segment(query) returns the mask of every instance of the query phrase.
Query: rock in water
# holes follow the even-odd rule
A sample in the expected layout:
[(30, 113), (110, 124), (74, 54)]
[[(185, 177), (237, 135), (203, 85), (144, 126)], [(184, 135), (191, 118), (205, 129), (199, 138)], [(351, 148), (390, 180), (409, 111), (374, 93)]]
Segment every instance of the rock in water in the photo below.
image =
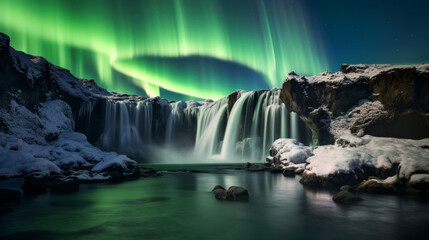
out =
[(227, 191), (222, 186), (218, 185), (214, 187), (212, 191), (214, 194), (216, 199), (222, 200), (226, 200), (227, 198)]
[(241, 187), (233, 186), (232, 186), (227, 190), (223, 187), (219, 185), (218, 185), (213, 188), (212, 192), (214, 193), (216, 199), (222, 200), (235, 201), (246, 201), (249, 199), (249, 195), (247, 189)]
[(285, 169), (283, 172), (283, 175), (286, 177), (295, 177), (295, 169), (291, 168), (287, 168), (289, 169)]
[(379, 182), (376, 180), (366, 180), (368, 181), (364, 181), (358, 185), (357, 190), (367, 193), (382, 194), (390, 194), (398, 192), (397, 188), (392, 184)]
[(340, 188), (341, 191), (333, 196), (333, 201), (339, 203), (348, 203), (355, 202), (363, 200), (363, 199), (359, 197), (355, 194), (354, 195), (353, 190), (350, 186), (346, 185)]
[(227, 200), (236, 201), (245, 201), (249, 199), (249, 195), (247, 189), (240, 187), (235, 186), (231, 186), (227, 191)]

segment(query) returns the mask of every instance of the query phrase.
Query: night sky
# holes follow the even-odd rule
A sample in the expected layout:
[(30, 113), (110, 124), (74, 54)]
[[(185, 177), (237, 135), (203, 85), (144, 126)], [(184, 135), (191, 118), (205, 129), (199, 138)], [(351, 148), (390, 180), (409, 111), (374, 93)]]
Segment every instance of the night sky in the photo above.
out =
[(325, 70), (337, 71), (342, 63), (356, 64), (360, 63), (377, 64), (385, 63), (410, 64), (429, 62), (429, 1), (327, 1), (305, 0), (300, 1), (282, 0), (147, 0), (136, 1), (111, 0), (1, 0), (0, 5), (0, 30), (11, 37), (11, 45), (18, 50), (44, 57), (53, 63), (71, 70), (78, 77), (95, 79), (101, 86), (115, 92), (162, 97), (173, 100), (182, 100), (207, 98), (218, 99), (237, 89), (250, 90), (279, 87), (289, 71), (307, 75), (317, 74)]

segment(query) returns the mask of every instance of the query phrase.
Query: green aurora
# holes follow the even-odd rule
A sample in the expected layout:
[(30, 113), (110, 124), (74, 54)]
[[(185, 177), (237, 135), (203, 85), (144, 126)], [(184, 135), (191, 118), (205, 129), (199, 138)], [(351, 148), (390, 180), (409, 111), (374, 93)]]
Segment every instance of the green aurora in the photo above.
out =
[(307, 25), (305, 8), (296, 1), (273, 1), (253, 0), (249, 1), (223, 0), (154, 0), (134, 1), (112, 0), (1, 0), (0, 5), (0, 31), (9, 35), (12, 40), (11, 45), (15, 48), (33, 55), (39, 55), (60, 66), (69, 69), (78, 77), (95, 79), (97, 83), (109, 90), (123, 93), (165, 97), (169, 99), (219, 99), (236, 89), (251, 90), (265, 88), (280, 87), (287, 73), (293, 70), (301, 74), (317, 74), (327, 69), (328, 63), (316, 30)]

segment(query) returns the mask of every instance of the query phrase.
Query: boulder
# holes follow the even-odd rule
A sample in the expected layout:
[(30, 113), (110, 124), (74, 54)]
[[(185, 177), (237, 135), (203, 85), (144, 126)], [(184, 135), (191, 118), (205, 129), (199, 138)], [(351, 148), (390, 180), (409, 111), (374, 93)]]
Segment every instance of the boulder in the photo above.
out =
[(249, 199), (249, 195), (247, 189), (240, 187), (235, 186), (231, 186), (227, 191), (227, 200), (236, 201), (245, 201)]
[(214, 187), (212, 191), (215, 196), (215, 198), (220, 200), (237, 201), (246, 201), (249, 199), (249, 195), (247, 189), (241, 187), (233, 186), (232, 186), (227, 190), (223, 187), (219, 185), (218, 185)]
[(374, 179), (370, 180), (367, 180), (362, 182), (357, 186), (357, 190), (360, 191), (367, 193), (376, 194), (388, 194), (397, 193), (398, 189), (392, 184), (388, 183), (383, 183), (378, 181)]
[(226, 189), (219, 185), (218, 185), (214, 187), (212, 191), (214, 194), (216, 199), (222, 200), (226, 200), (227, 198), (227, 193)]
[(343, 190), (333, 196), (333, 201), (339, 203), (348, 203), (355, 202), (363, 200), (363, 199), (359, 197), (353, 193), (348, 190)]
[(287, 168), (283, 171), (283, 175), (286, 177), (295, 177), (295, 173), (296, 169), (292, 168)]

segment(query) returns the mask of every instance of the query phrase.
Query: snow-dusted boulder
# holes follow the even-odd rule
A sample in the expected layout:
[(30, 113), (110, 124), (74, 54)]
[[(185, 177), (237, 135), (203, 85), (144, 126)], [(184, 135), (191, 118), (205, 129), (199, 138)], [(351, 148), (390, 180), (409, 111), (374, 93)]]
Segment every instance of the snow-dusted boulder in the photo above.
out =
[(281, 138), (274, 141), (269, 151), (271, 155), (279, 161), (284, 164), (298, 164), (305, 163), (306, 159), (312, 155), (312, 148), (305, 145), (301, 143), (294, 139)]
[(294, 139), (281, 138), (274, 141), (272, 145), (269, 150), (270, 156), (266, 159), (271, 165), (271, 172), (279, 172), (288, 177), (292, 177), (303, 172), (305, 167), (306, 159), (312, 155), (312, 147), (306, 146)]
[[(391, 177), (380, 183), (387, 183), (392, 184), (396, 182), (403, 185), (411, 181), (424, 181), (424, 177), (411, 177), (418, 173), (429, 173), (429, 150), (421, 147), (429, 144), (429, 139), (416, 140), (365, 136), (360, 140), (355, 137), (345, 136), (339, 139), (348, 139), (355, 144), (343, 145), (343, 144), (319, 146), (313, 152), (314, 155), (308, 158), (306, 168), (300, 183), (311, 185), (333, 185), (356, 184), (372, 175), (377, 175), (380, 177)], [(393, 169), (395, 171), (388, 171)]]

